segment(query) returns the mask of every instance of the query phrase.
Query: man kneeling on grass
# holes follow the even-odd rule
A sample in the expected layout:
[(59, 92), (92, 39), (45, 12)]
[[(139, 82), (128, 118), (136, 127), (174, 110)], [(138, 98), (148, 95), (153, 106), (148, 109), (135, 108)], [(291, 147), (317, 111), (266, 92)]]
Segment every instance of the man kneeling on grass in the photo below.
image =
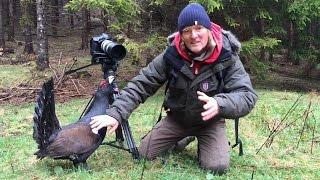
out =
[(157, 123), (153, 128), (142, 140), (139, 149), (140, 155), (148, 159), (153, 159), (167, 151), (177, 144), (188, 144), (189, 136), (195, 136), (198, 141), (198, 158), (200, 167), (211, 170), (218, 174), (222, 174), (228, 169), (230, 160), (230, 148), (227, 141), (225, 118), (238, 118), (247, 115), (253, 108), (258, 98), (252, 87), (251, 81), (240, 60), (238, 54), (240, 47), (240, 42), (229, 32), (225, 31), (218, 25), (211, 22), (205, 9), (199, 3), (191, 3), (182, 10), (178, 18), (178, 31), (169, 37), (169, 45), (164, 52), (157, 56), (147, 67), (143, 68), (137, 76), (133, 78), (121, 92), (109, 109), (106, 110), (106, 115), (94, 116), (91, 125), (92, 131), (96, 133), (101, 128), (108, 127), (109, 132), (114, 132), (120, 122), (127, 119), (135, 108), (158, 90), (164, 83), (169, 82), (164, 104), (167, 116)]

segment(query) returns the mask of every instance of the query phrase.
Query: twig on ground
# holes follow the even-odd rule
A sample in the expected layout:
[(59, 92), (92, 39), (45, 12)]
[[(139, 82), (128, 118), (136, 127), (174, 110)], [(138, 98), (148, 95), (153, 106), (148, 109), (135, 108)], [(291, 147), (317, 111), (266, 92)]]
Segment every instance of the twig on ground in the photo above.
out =
[[(59, 79), (58, 75), (57, 71), (58, 72), (57, 68), (52, 67), (49, 63), (49, 67), (53, 72), (55, 76), (55, 79)], [(58, 69), (61, 63), (62, 57), (62, 52), (60, 52), (60, 55), (58, 61), (58, 67), (57, 65)]]
[(88, 94), (73, 94), (68, 96), (69, 97), (75, 97), (84, 96)]
[(0, 99), (0, 101), (3, 101), (11, 98), (15, 95), (13, 94), (11, 94), (11, 95)]
[(62, 87), (60, 86), (62, 83), (65, 76), (66, 66), (67, 68), (68, 62), (66, 62), (64, 67), (63, 68), (62, 73), (60, 74), (62, 74), (59, 78), (57, 82), (55, 87), (58, 88)]
[(0, 95), (1, 98), (4, 97), (10, 96), (11, 93), (5, 92), (1, 92)]
[(315, 136), (316, 122), (316, 117), (315, 119), (314, 114), (312, 114), (312, 115), (314, 119), (314, 125), (312, 133), (312, 137), (311, 146), (310, 150), (312, 151), (310, 151), (312, 155), (313, 151), (313, 148), (315, 140)]
[(62, 52), (60, 52), (60, 56), (58, 62), (58, 66), (60, 66), (62, 58)]
[[(64, 80), (64, 78), (65, 78), (67, 74), (66, 73), (67, 71), (66, 71), (68, 64), (68, 63), (67, 61), (63, 69), (61, 74), (62, 74), (60, 78), (59, 77), (57, 84), (56, 82), (56, 87), (59, 88), (61, 88), (61, 85)], [(71, 65), (68, 71), (72, 69), (72, 68), (77, 61), (77, 58), (75, 57), (72, 59), (74, 60)]]
[[(273, 140), (272, 139), (278, 134), (277, 132), (281, 126), (285, 121), (288, 117), (291, 112), (292, 111), (297, 107), (298, 103), (298, 102), (302, 96), (301, 94), (290, 108), (286, 114), (285, 114), (284, 118), (282, 118), (279, 124), (271, 131), (270, 132), (268, 137), (264, 142), (259, 148), (256, 153), (257, 155), (260, 152), (263, 147), (267, 142), (271, 142), (272, 144)], [(285, 126), (286, 129), (289, 126)], [(281, 129), (280, 130), (280, 131), (284, 129), (285, 128)], [(271, 144), (270, 145), (271, 147)]]
[[(41, 88), (25, 87), (14, 87), (20, 90), (33, 90), (31, 91), (37, 90), (41, 90)], [(14, 88), (13, 87), (13, 89), (14, 89)]]
[(55, 68), (50, 65), (50, 64), (49, 62), (49, 67), (53, 72), (56, 80), (57, 78), (58, 80), (58, 76), (56, 71), (57, 71)]
[(79, 85), (82, 89), (86, 90), (86, 89), (80, 82), (78, 78), (77, 81)]
[(300, 132), (300, 137), (297, 143), (297, 149), (299, 146), (299, 144), (302, 138), (302, 136), (306, 127), (307, 122), (309, 115), (312, 102), (310, 99), (310, 103), (309, 101), (308, 107), (304, 114), (305, 114), (304, 123), (302, 128)]
[(34, 89), (30, 91), (28, 95), (29, 98), (32, 94), (34, 94), (36, 90), (36, 89)]
[(76, 62), (77, 62), (77, 57), (73, 57), (73, 62), (70, 67), (69, 70), (71, 70)]
[(72, 82), (74, 86), (75, 87), (78, 94), (81, 94), (78, 88), (73, 79), (71, 79)]

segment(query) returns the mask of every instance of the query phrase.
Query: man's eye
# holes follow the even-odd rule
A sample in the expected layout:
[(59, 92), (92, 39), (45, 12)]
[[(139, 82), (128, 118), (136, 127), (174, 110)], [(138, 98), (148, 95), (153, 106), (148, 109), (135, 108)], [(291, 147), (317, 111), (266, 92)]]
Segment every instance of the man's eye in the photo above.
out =
[(191, 30), (183, 30), (183, 34), (187, 35), (191, 34)]
[(187, 33), (191, 31), (190, 29), (185, 29), (184, 28), (183, 33)]

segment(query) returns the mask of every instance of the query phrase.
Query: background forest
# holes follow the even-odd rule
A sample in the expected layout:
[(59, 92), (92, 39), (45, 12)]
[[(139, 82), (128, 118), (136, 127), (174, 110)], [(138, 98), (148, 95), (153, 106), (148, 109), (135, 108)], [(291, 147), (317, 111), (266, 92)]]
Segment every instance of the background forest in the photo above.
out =
[[(0, 8), (1, 12), (0, 25), (0, 45), (2, 54), (17, 51), (17, 46), (24, 46), (23, 54), (36, 54), (37, 69), (42, 70), (48, 67), (51, 58), (48, 52), (52, 47), (48, 39), (63, 41), (73, 41), (66, 39), (71, 36), (77, 36), (81, 41), (77, 48), (88, 49), (90, 37), (105, 32), (114, 36), (128, 48), (130, 62), (134, 65), (143, 66), (158, 53), (162, 51), (166, 44), (164, 40), (167, 36), (176, 31), (176, 24), (179, 11), (190, 1), (177, 0), (173, 1), (161, 0), (142, 0), (138, 1), (130, 0), (105, 1), (91, 0), (74, 0), (70, 1), (64, 0), (41, 1), (31, 0), (2, 0)], [(303, 77), (311, 77), (319, 62), (319, 32), (320, 2), (316, 0), (294, 0), (286, 1), (272, 0), (262, 1), (252, 0), (248, 1), (236, 0), (224, 1), (216, 0), (198, 1), (204, 5), (210, 14), (212, 21), (233, 32), (243, 44), (241, 56), (249, 71), (259, 79), (265, 79), (266, 72), (280, 59), (285, 64), (299, 65)], [(24, 57), (15, 61), (27, 61)], [(1, 62), (6, 63), (4, 58)]]
[[(0, 179), (25, 177), (34, 178), (87, 178), (140, 179), (142, 170), (146, 169), (145, 179), (216, 179), (211, 173), (197, 168), (196, 159), (196, 143), (192, 144), (185, 152), (147, 163), (130, 161), (130, 155), (103, 146), (91, 159), (93, 173), (72, 169), (72, 163), (58, 162), (48, 159), (37, 161), (33, 155), (36, 145), (32, 138), (32, 123), (33, 103), (42, 83), (50, 77), (54, 76), (58, 115), (64, 124), (73, 122), (77, 117), (103, 77), (101, 67), (97, 65), (66, 75), (67, 70), (78, 68), (91, 63), (90, 46), (89, 42), (91, 38), (106, 32), (127, 48), (127, 57), (119, 62), (120, 66), (117, 71), (117, 79), (121, 87), (165, 48), (168, 36), (177, 30), (177, 20), (180, 10), (190, 2), (199, 2), (205, 6), (213, 22), (234, 33), (242, 43), (240, 58), (251, 77), (260, 98), (257, 106), (251, 114), (241, 120), (240, 134), (245, 141), (245, 157), (238, 157), (236, 149), (232, 153), (232, 168), (222, 179), (230, 177), (245, 179), (253, 178), (262, 179), (315, 179), (320, 176), (318, 169), (320, 165), (320, 135), (319, 126), (320, 82), (320, 0), (201, 0), (195, 1), (179, 0), (6, 0), (0, 0), (0, 161)], [(154, 119), (161, 105), (163, 91), (156, 95), (133, 113), (131, 119), (134, 136), (137, 142), (154, 125), (148, 119)], [(228, 134), (233, 137), (233, 124), (229, 123)], [(128, 171), (120, 170), (125, 165)], [(265, 151), (256, 150), (263, 147)], [(110, 159), (100, 158), (106, 156)]]

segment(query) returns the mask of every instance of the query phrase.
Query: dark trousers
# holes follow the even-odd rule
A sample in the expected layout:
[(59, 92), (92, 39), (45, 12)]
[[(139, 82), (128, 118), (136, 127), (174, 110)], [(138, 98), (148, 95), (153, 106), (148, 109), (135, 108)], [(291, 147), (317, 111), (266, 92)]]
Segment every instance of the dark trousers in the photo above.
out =
[(230, 146), (229, 148), (226, 132), (226, 125), (224, 120), (209, 124), (205, 126), (185, 127), (176, 122), (168, 116), (167, 116), (155, 125), (151, 131), (142, 139), (140, 144), (139, 151), (140, 155), (148, 159), (153, 159), (162, 154), (166, 152), (180, 140), (188, 136), (196, 136), (198, 143), (198, 157), (199, 163), (201, 168), (212, 170), (220, 174), (224, 172), (229, 166), (230, 158)]

